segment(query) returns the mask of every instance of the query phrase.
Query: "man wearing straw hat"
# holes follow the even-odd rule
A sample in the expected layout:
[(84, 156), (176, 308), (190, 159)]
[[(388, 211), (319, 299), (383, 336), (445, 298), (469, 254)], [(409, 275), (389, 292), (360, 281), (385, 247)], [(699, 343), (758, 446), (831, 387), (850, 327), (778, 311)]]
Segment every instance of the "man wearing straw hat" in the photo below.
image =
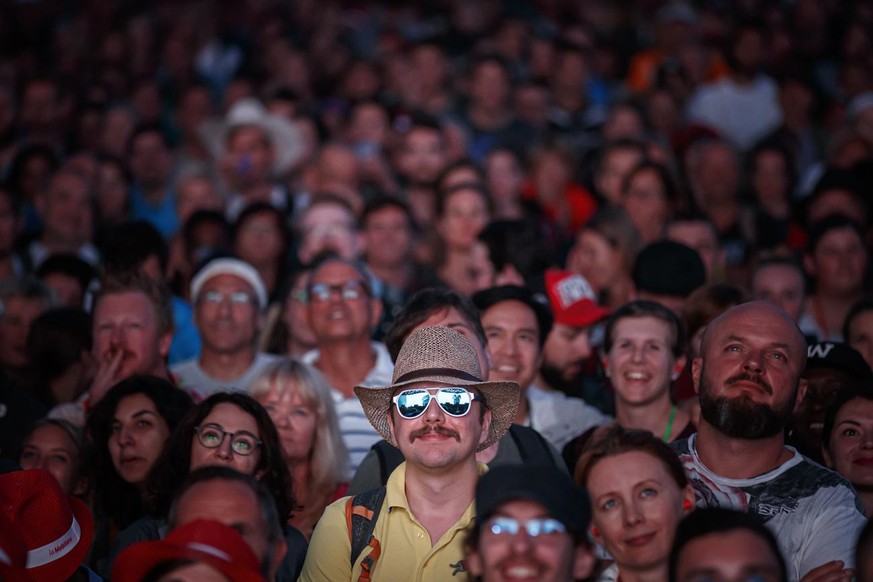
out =
[[(370, 422), (386, 440), (401, 450), (407, 460), (390, 475), (382, 502), (370, 509), (357, 505), (359, 497), (342, 499), (329, 506), (314, 531), (301, 578), (302, 582), (351, 580), (405, 580), (436, 581), (464, 575), (463, 534), (476, 515), (473, 502), (477, 478), (486, 468), (475, 461), (475, 453), (493, 444), (507, 431), (516, 414), (520, 389), (515, 382), (483, 382), (477, 351), (467, 338), (448, 327), (424, 327), (410, 334), (397, 357), (391, 387), (355, 387), (355, 391)], [(359, 554), (353, 550), (355, 516), (363, 514), (373, 529), (367, 544)]]

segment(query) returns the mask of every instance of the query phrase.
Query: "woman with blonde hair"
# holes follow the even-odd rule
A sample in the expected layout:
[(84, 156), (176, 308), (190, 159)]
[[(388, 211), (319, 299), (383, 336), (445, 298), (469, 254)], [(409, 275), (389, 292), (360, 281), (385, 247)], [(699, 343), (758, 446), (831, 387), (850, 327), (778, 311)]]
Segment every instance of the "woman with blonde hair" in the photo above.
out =
[(349, 465), (348, 453), (342, 439), (330, 390), (325, 380), (317, 370), (295, 359), (287, 358), (276, 362), (263, 371), (249, 386), (249, 393), (267, 409), (278, 430), (284, 458), (292, 477), (292, 489), (299, 504), (288, 522), (303, 533), (308, 539), (327, 505), (345, 494), (349, 484), (345, 481)]

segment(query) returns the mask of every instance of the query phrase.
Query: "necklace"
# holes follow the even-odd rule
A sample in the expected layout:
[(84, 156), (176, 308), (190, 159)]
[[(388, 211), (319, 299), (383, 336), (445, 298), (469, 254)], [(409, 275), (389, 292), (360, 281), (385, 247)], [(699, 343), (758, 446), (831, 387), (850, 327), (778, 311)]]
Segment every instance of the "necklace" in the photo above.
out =
[(671, 408), (669, 417), (668, 421), (663, 438), (664, 442), (669, 443), (672, 432), (674, 422), (677, 411), (677, 408), (674, 404)]

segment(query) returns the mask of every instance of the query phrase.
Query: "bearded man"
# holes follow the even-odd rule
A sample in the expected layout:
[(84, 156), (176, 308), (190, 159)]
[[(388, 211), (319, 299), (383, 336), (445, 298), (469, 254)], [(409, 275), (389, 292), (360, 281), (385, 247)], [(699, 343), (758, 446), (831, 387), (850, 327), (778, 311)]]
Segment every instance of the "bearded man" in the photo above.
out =
[(701, 416), (697, 434), (686, 440), (673, 443), (695, 488), (698, 507), (722, 507), (758, 515), (773, 532), (788, 563), (788, 580), (795, 582), (813, 572), (812, 579), (836, 579), (854, 564), (853, 543), (865, 522), (860, 505), (851, 487), (842, 477), (812, 462), (784, 443), (784, 429), (796, 404), (806, 393), (806, 381), (801, 378), (806, 362), (806, 341), (793, 320), (779, 308), (764, 302), (751, 302), (732, 308), (709, 324), (703, 335), (700, 356), (693, 361), (692, 378), (700, 398)]

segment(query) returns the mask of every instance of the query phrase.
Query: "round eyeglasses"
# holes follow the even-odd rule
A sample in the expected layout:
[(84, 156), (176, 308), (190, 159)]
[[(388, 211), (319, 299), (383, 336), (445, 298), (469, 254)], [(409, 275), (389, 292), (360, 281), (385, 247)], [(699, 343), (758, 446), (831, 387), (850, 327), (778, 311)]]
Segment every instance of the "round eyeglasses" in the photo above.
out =
[(245, 456), (252, 454), (263, 442), (248, 431), (240, 431), (232, 433), (227, 431), (220, 425), (211, 423), (206, 425), (196, 426), (194, 429), (201, 445), (207, 448), (212, 449), (220, 447), (224, 441), (226, 437), (230, 436), (230, 447), (234, 454)]

